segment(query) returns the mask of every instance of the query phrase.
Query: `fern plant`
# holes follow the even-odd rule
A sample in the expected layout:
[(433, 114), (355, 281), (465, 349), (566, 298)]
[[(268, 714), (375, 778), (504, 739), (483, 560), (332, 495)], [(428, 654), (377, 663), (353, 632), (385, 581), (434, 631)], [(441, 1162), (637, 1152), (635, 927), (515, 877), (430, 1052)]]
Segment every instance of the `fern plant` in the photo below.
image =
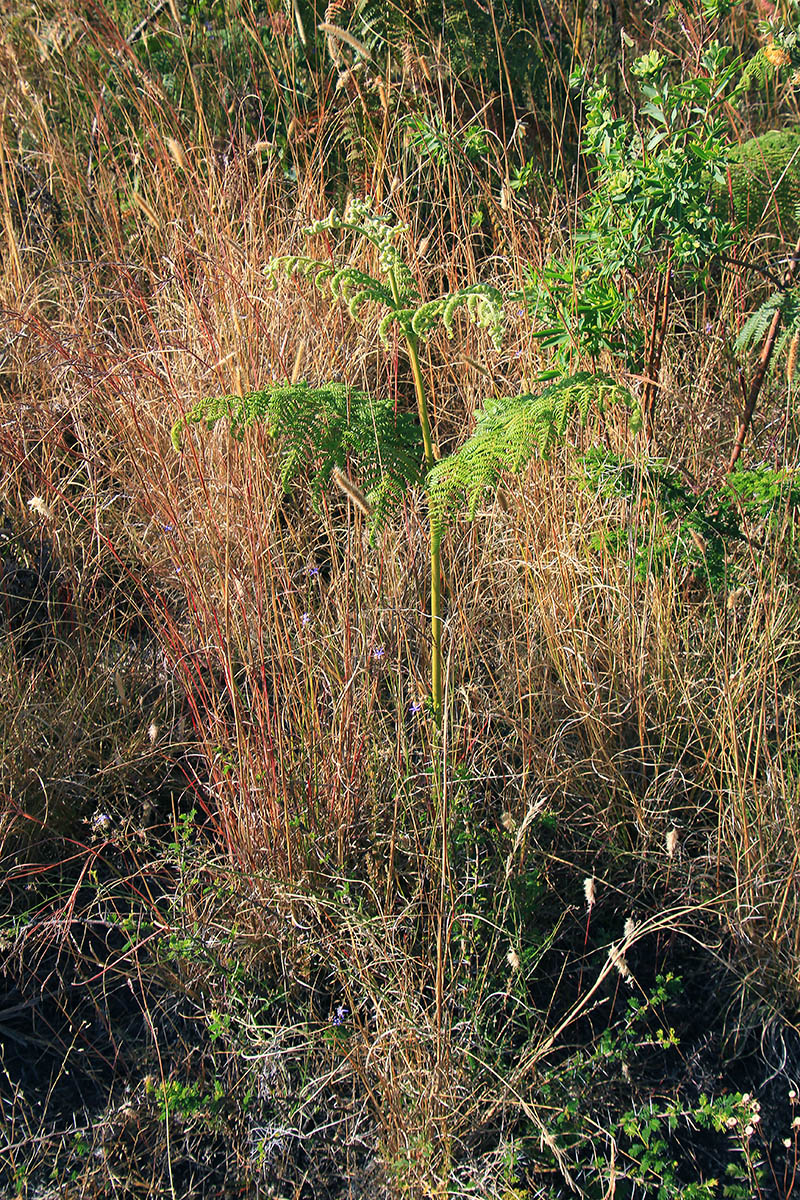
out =
[[(181, 428), (191, 423), (227, 417), (235, 434), (257, 419), (266, 419), (272, 433), (284, 439), (284, 486), (306, 465), (313, 465), (313, 486), (318, 490), (335, 466), (360, 471), (372, 509), (373, 529), (377, 527), (408, 488), (434, 467), (436, 461), (427, 394), (419, 360), (419, 344), (440, 322), (451, 337), (457, 312), (463, 309), (475, 323), (488, 329), (495, 344), (499, 347), (503, 330), (503, 297), (498, 288), (480, 282), (425, 303), (396, 244), (407, 228), (390, 216), (377, 215), (369, 201), (355, 199), (342, 217), (335, 210), (303, 231), (310, 238), (322, 233), (341, 233), (372, 245), (377, 253), (378, 271), (373, 275), (348, 262), (341, 266), (307, 255), (284, 255), (273, 258), (267, 268), (274, 281), (279, 275), (300, 276), (345, 305), (352, 319), (357, 320), (365, 304), (384, 308), (379, 335), (386, 346), (394, 326), (406, 342), (416, 392), (419, 433), (415, 437), (410, 414), (395, 415), (385, 404), (333, 383), (314, 389), (304, 383), (269, 389), (240, 398), (224, 397), (201, 401), (173, 427), (173, 441), (179, 445)], [(430, 537), (431, 596), (431, 707), (437, 724), (442, 713), (442, 597), (440, 537)]]
[(264, 422), (282, 448), (281, 480), (286, 489), (303, 472), (309, 471), (312, 491), (317, 498), (335, 469), (352, 474), (364, 494), (373, 536), (411, 487), (421, 484), (429, 493), (430, 564), (431, 708), (437, 726), (443, 712), (441, 539), (448, 517), (467, 500), (468, 513), (473, 517), (480, 499), (506, 472), (519, 473), (537, 451), (544, 455), (564, 433), (574, 412), (585, 421), (592, 407), (601, 413), (609, 402), (622, 402), (636, 415), (636, 407), (629, 392), (608, 376), (585, 373), (563, 378), (537, 394), (488, 399), (472, 436), (451, 456), (437, 463), (427, 394), (420, 363), (420, 343), (440, 324), (451, 337), (459, 311), (488, 332), (498, 348), (503, 336), (505, 302), (520, 303), (519, 292), (505, 298), (498, 287), (479, 282), (424, 302), (396, 243), (407, 229), (393, 218), (375, 213), (369, 201), (354, 200), (341, 218), (335, 211), (305, 230), (308, 237), (335, 232), (374, 246), (379, 267), (374, 275), (349, 262), (339, 265), (307, 255), (283, 255), (270, 260), (269, 276), (301, 277), (345, 307), (355, 321), (367, 304), (384, 309), (378, 332), (386, 345), (395, 329), (405, 341), (415, 386), (417, 414), (395, 413), (391, 403), (336, 382), (314, 387), (305, 382), (283, 384), (242, 396), (222, 396), (201, 400), (173, 426), (173, 443), (179, 449), (182, 431), (191, 424), (211, 425), (224, 418), (235, 437), (255, 422)]
[(797, 204), (800, 199), (800, 132), (796, 129), (771, 130), (729, 149), (728, 179), (712, 187), (712, 202), (721, 214), (732, 215), (748, 234), (757, 234), (768, 251), (771, 244), (797, 240), (798, 230)]

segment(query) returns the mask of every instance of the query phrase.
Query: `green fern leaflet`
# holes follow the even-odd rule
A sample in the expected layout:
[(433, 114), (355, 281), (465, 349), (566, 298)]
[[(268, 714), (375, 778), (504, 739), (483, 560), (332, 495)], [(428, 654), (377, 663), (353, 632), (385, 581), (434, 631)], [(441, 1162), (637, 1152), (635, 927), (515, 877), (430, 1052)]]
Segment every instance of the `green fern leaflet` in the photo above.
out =
[(431, 515), (435, 538), (440, 541), (448, 517), (456, 507), (466, 504), (470, 519), (474, 517), (478, 504), (487, 491), (494, 491), (505, 473), (519, 474), (537, 451), (545, 458), (554, 443), (564, 435), (571, 416), (576, 412), (585, 424), (592, 408), (601, 413), (609, 403), (621, 403), (631, 411), (634, 421), (638, 420), (638, 408), (629, 391), (609, 376), (585, 372), (561, 379), (537, 395), (530, 394), (488, 400), (478, 416), (475, 432), (458, 451), (435, 466), (427, 476)]
[(781, 330), (775, 345), (772, 362), (774, 363), (800, 330), (800, 289), (793, 288), (774, 293), (747, 319), (738, 336), (735, 345), (737, 350), (744, 351), (755, 348), (762, 343), (776, 312), (781, 311)]
[(329, 383), (317, 388), (302, 380), (246, 394), (212, 397), (200, 401), (172, 427), (172, 442), (180, 450), (181, 434), (192, 424), (204, 424), (210, 428), (220, 419), (227, 420), (232, 436), (242, 438), (244, 431), (256, 422), (265, 422), (271, 436), (280, 441), (281, 483), (286, 492), (305, 471), (309, 473), (312, 493), (317, 504), (334, 468), (352, 473), (365, 493), (372, 510), (370, 525), (374, 534), (401, 501), (409, 486), (421, 481), (422, 446), (419, 427), (413, 415), (395, 411), (390, 399), (380, 400), (339, 383)]

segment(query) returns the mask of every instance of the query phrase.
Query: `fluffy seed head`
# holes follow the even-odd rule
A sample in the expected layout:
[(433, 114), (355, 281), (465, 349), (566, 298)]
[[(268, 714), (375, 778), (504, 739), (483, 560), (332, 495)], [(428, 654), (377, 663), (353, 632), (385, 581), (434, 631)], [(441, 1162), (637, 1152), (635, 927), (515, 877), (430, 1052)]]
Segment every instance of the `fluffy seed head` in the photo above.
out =
[(187, 166), (187, 162), (185, 154), (181, 145), (174, 139), (170, 137), (165, 137), (165, 143), (170, 155), (178, 168), (185, 170)]
[(609, 957), (614, 967), (628, 985), (632, 986), (634, 981), (630, 970), (627, 963), (624, 951), (620, 946), (613, 944), (609, 952)]
[(364, 493), (338, 468), (334, 467), (331, 473), (331, 479), (336, 485), (365, 516), (370, 517), (372, 509)]
[(39, 496), (34, 496), (29, 499), (28, 504), (29, 509), (44, 519), (51, 520), (53, 516), (52, 510), (48, 506), (43, 498)]

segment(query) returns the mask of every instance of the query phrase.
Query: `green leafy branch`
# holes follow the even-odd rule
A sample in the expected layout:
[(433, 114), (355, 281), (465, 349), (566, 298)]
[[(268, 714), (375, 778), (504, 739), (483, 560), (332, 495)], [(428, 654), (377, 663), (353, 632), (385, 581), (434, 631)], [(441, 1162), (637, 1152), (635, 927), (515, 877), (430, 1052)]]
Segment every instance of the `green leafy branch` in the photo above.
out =
[[(778, 529), (785, 513), (796, 514), (800, 505), (800, 483), (795, 472), (759, 467), (747, 470), (736, 468), (721, 485), (696, 491), (666, 459), (644, 458), (635, 463), (598, 449), (583, 456), (584, 485), (597, 495), (634, 501), (651, 512), (646, 526), (609, 528), (595, 539), (595, 544), (632, 557), (636, 577), (658, 576), (678, 562), (684, 565), (714, 593), (734, 586), (739, 580), (739, 567), (734, 549), (754, 545), (747, 528)], [(792, 538), (784, 539), (784, 549), (791, 552)]]

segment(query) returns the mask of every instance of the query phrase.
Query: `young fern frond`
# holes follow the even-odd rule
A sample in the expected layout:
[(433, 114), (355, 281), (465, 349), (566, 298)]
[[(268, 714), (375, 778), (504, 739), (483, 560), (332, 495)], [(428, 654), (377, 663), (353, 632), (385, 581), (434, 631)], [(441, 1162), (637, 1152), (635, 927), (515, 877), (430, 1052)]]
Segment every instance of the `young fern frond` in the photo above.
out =
[(472, 321), (479, 327), (488, 329), (495, 348), (499, 350), (502, 342), (505, 321), (504, 298), (500, 290), (487, 283), (476, 283), (465, 287), (456, 292), (446, 294), (419, 306), (414, 313), (411, 322), (411, 327), (414, 334), (420, 337), (427, 336), (440, 319), (448, 336), (452, 338), (455, 313), (461, 308), (465, 308)]
[(313, 281), (318, 288), (322, 289), (326, 280), (336, 272), (332, 264), (303, 255), (282, 255), (272, 258), (266, 265), (266, 274), (274, 281), (276, 276), (280, 272), (288, 276), (299, 275)]
[(347, 306), (352, 317), (356, 320), (358, 307), (367, 300), (378, 303), (391, 304), (393, 299), (390, 289), (366, 273), (353, 267), (346, 266), (335, 272), (329, 280), (332, 297), (341, 299)]
[(416, 310), (412, 308), (404, 308), (398, 309), (392, 308), (385, 314), (380, 323), (378, 331), (381, 342), (384, 347), (388, 348), (390, 344), (389, 331), (393, 324), (397, 324), (402, 335), (406, 337), (412, 334), (411, 323)]
[[(316, 288), (324, 293), (329, 291), (333, 300), (340, 300), (345, 304), (352, 319), (359, 320), (361, 307), (366, 303), (380, 304), (389, 310), (380, 323), (381, 340), (386, 344), (390, 325), (396, 321), (404, 334), (409, 330), (414, 308), (398, 308), (391, 288), (366, 272), (349, 265), (341, 267), (305, 256), (290, 255), (273, 258), (268, 265), (267, 270), (273, 281), (280, 271), (288, 276), (300, 275), (312, 280)], [(414, 303), (419, 295), (406, 287), (400, 299)], [(304, 232), (317, 231), (317, 225)]]
[(316, 221), (302, 231), (309, 237), (330, 232), (351, 233), (371, 243), (378, 251), (380, 272), (385, 282), (351, 265), (337, 267), (329, 262), (302, 255), (283, 255), (271, 259), (266, 270), (273, 280), (279, 272), (289, 275), (300, 275), (313, 281), (318, 289), (343, 302), (354, 320), (358, 320), (362, 306), (367, 303), (382, 305), (386, 311), (379, 324), (379, 336), (385, 346), (389, 344), (389, 332), (394, 324), (406, 339), (426, 338), (439, 321), (443, 324), (448, 337), (452, 337), (456, 313), (462, 308), (477, 326), (488, 330), (496, 349), (501, 347), (505, 324), (504, 297), (499, 289), (488, 283), (476, 283), (421, 304), (418, 287), (396, 244), (398, 237), (408, 229), (393, 218), (375, 215), (369, 201), (352, 200), (342, 218), (333, 209), (327, 218)]
[(418, 425), (411, 414), (395, 412), (391, 400), (380, 400), (339, 383), (329, 383), (318, 388), (301, 381), (238, 396), (218, 396), (199, 401), (172, 429), (173, 446), (180, 450), (181, 434), (192, 424), (214, 425), (219, 419), (227, 419), (232, 437), (241, 438), (248, 427), (263, 420), (272, 436), (280, 440), (281, 484), (286, 491), (297, 477), (308, 470), (314, 502), (318, 502), (334, 467), (357, 477), (371, 507), (370, 528), (373, 536), (397, 507), (409, 486), (421, 481), (421, 443)]
[(607, 375), (582, 373), (558, 380), (537, 395), (530, 394), (488, 400), (478, 416), (475, 432), (458, 451), (435, 466), (426, 476), (434, 537), (440, 542), (448, 516), (465, 502), (471, 520), (483, 495), (496, 487), (504, 472), (519, 474), (537, 451), (545, 458), (554, 443), (564, 435), (571, 416), (576, 412), (585, 423), (592, 408), (602, 413), (609, 403), (622, 403), (638, 418), (638, 409), (629, 391)]
[[(385, 276), (393, 275), (401, 303), (410, 306), (419, 300), (419, 292), (414, 279), (395, 243), (400, 236), (408, 231), (408, 226), (399, 222), (392, 216), (382, 216), (374, 213), (370, 200), (352, 198), (343, 217), (332, 209), (328, 217), (314, 222), (302, 231), (308, 238), (326, 232), (349, 232), (371, 243), (378, 250), (380, 267)], [(390, 291), (388, 303), (397, 303)]]
[(367, 301), (391, 305), (393, 298), (390, 289), (365, 272), (349, 266), (338, 268), (331, 264), (305, 256), (287, 255), (271, 259), (267, 266), (267, 273), (274, 279), (280, 271), (288, 276), (299, 275), (311, 280), (320, 292), (329, 291), (334, 299), (343, 299), (355, 320), (361, 304)]

